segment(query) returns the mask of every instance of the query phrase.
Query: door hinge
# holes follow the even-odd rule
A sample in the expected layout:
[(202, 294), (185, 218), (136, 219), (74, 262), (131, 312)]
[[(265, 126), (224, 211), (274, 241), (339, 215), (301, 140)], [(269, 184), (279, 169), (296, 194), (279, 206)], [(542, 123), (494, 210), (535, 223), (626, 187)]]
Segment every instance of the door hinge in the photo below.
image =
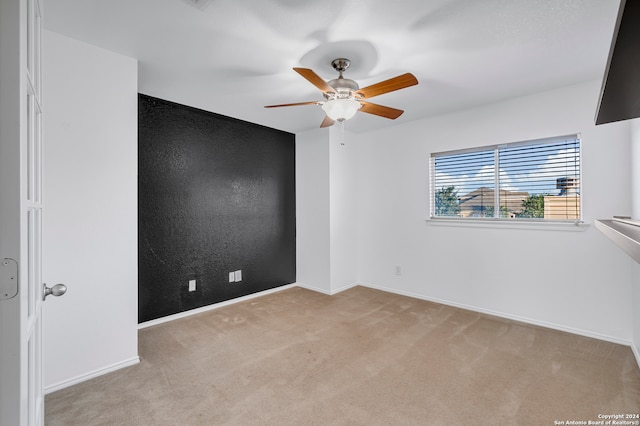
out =
[(18, 293), (18, 263), (15, 259), (5, 258), (0, 261), (0, 300), (5, 300), (14, 298)]

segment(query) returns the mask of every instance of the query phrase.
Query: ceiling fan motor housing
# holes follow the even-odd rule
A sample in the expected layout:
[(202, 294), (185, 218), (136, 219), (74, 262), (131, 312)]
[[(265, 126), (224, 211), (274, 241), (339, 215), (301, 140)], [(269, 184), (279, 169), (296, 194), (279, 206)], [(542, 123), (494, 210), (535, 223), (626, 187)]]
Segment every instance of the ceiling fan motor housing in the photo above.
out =
[(339, 72), (339, 78), (331, 80), (327, 82), (328, 85), (335, 89), (336, 93), (335, 97), (330, 94), (324, 94), (329, 99), (336, 99), (352, 98), (355, 91), (359, 90), (359, 85), (354, 80), (348, 79), (343, 77), (342, 73), (348, 69), (351, 63), (350, 59), (343, 58), (333, 59), (331, 63), (334, 69)]
[(334, 79), (327, 82), (327, 84), (336, 90), (337, 97), (341, 97), (348, 96), (353, 92), (359, 90), (359, 85), (353, 80), (344, 78), (340, 78)]

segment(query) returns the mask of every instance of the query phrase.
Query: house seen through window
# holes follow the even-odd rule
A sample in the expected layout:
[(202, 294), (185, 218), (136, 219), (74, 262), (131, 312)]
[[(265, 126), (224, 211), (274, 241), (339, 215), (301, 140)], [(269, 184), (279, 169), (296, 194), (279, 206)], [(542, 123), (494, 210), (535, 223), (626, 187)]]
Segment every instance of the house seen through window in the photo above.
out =
[(464, 150), (436, 153), (431, 154), (431, 218), (469, 218), (505, 220), (564, 221), (576, 222), (581, 220), (580, 139), (578, 135), (565, 136)]

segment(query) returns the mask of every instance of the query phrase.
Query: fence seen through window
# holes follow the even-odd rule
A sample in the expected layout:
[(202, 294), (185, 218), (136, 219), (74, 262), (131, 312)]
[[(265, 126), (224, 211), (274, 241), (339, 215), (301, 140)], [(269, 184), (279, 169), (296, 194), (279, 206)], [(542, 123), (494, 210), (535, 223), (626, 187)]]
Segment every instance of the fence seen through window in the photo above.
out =
[(431, 218), (470, 218), (500, 220), (568, 221), (575, 222), (581, 220), (580, 143), (579, 135), (565, 136), (464, 150), (431, 154)]

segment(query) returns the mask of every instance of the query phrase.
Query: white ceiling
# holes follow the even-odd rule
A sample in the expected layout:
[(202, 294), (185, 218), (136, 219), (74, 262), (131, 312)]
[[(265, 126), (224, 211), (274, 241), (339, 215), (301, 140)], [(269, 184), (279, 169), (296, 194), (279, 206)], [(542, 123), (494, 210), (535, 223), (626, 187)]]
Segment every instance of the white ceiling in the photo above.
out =
[(344, 124), (349, 131), (360, 132), (593, 79), (603, 76), (620, 0), (194, 0), (45, 0), (45, 28), (139, 60), (139, 92), (294, 133), (317, 128), (325, 115), (317, 105), (267, 109), (263, 105), (322, 100), (321, 92), (291, 69), (296, 66), (308, 67), (327, 80), (337, 77), (329, 62), (335, 57), (348, 57), (354, 62), (344, 76), (357, 80), (361, 87), (407, 72), (414, 73), (420, 85), (376, 97), (372, 102), (406, 110), (396, 121), (361, 113)]

